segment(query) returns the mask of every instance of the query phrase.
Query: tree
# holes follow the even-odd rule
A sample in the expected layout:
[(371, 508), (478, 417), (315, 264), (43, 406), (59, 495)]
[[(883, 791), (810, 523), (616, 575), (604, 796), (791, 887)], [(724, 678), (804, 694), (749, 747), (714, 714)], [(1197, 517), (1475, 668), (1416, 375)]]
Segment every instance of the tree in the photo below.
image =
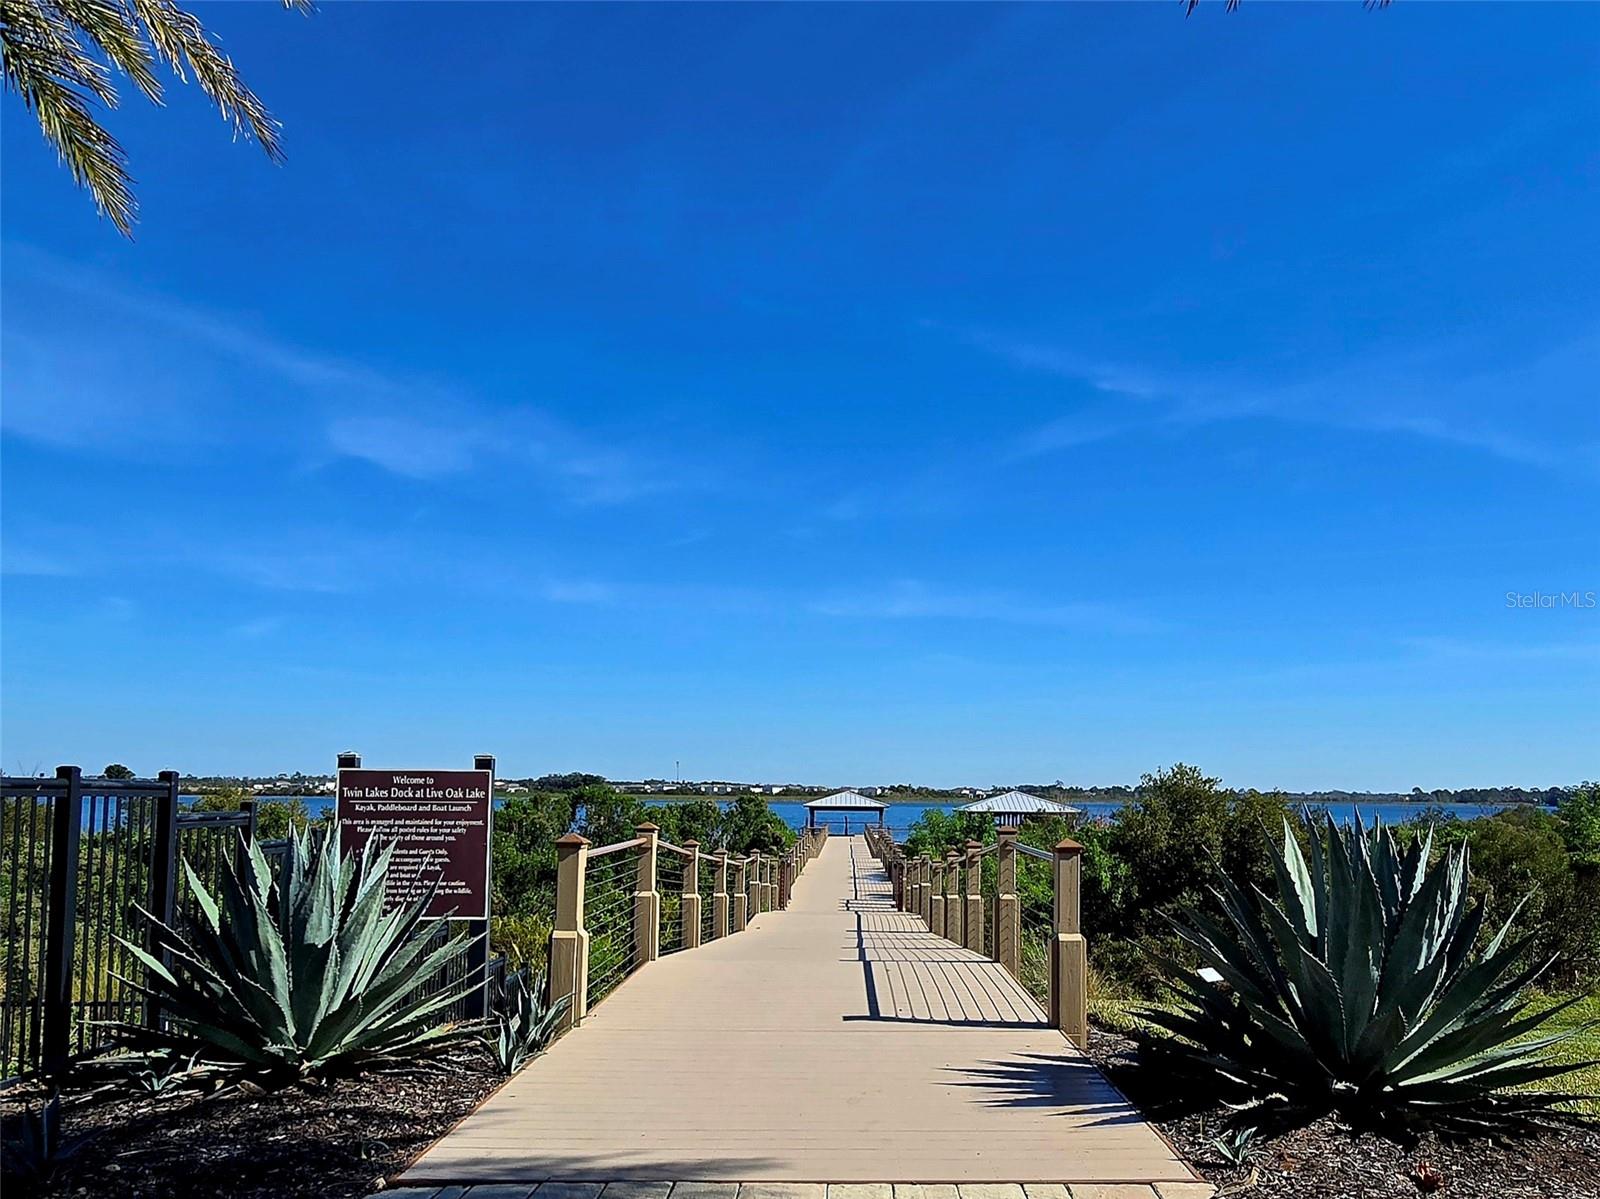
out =
[(765, 853), (781, 852), (794, 842), (796, 835), (778, 815), (771, 811), (765, 798), (748, 794), (737, 796), (722, 813), (715, 841), (735, 855), (744, 855), (758, 849)]
[[(96, 108), (116, 109), (120, 99), (111, 79), (110, 66), (123, 72), (153, 103), (162, 103), (163, 87), (154, 70), (160, 59), (184, 82), (188, 71), (239, 136), (255, 140), (272, 162), (281, 162), (280, 126), (260, 99), (244, 84), (233, 63), (198, 20), (171, 0), (6, 0), (0, 22), (0, 43), (6, 87), (21, 98), (76, 183), (89, 191), (99, 211), (128, 237), (137, 214), (124, 148), (96, 119)], [(312, 0), (281, 0), (285, 7), (309, 12)]]
[(1575, 861), (1587, 866), (1600, 867), (1600, 783), (1584, 782), (1567, 792), (1558, 802), (1558, 814), (1566, 847)]
[(113, 763), (104, 767), (103, 777), (114, 780), (127, 780), (135, 777), (134, 771), (120, 763)]

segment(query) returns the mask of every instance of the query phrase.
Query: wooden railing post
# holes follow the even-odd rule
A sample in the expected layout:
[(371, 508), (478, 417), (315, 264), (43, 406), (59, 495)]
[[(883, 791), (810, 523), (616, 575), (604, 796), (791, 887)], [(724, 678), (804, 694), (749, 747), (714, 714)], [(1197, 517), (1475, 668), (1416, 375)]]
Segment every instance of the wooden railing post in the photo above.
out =
[(1021, 979), (1021, 912), (1017, 886), (1017, 847), (1018, 830), (1014, 827), (1003, 827), (998, 830), (996, 927), (994, 931), (995, 958), (1014, 978)]
[(688, 949), (698, 948), (701, 944), (702, 914), (702, 901), (699, 891), (699, 843), (696, 839), (685, 840), (684, 848), (689, 852), (684, 861), (680, 913), (683, 948)]
[(963, 943), (962, 925), (963, 913), (961, 856), (954, 849), (945, 851), (946, 875), (945, 929), (944, 934), (947, 939), (959, 944)]
[(589, 841), (578, 834), (568, 833), (555, 841), (558, 858), (555, 921), (550, 944), (547, 1002), (554, 1002), (566, 995), (572, 995), (571, 1007), (560, 1023), (561, 1030), (573, 1027), (586, 1016), (590, 936), (585, 927), (584, 898)]
[(733, 864), (736, 874), (734, 891), (732, 895), (732, 932), (742, 932), (747, 926), (749, 917), (748, 878), (748, 859), (741, 859)]
[(983, 908), (981, 843), (970, 839), (966, 844), (964, 944), (967, 949), (982, 954), (984, 945), (984, 915)]
[(1078, 1048), (1087, 1048), (1087, 964), (1086, 941), (1081, 933), (1080, 912), (1081, 844), (1063, 839), (1054, 849), (1054, 934), (1051, 953), (1050, 1012), (1052, 1023)]
[(752, 850), (749, 859), (749, 897), (748, 918), (752, 919), (764, 911), (765, 885), (762, 855), (759, 850)]
[(660, 927), (660, 897), (657, 887), (657, 870), (659, 827), (649, 822), (636, 826), (636, 834), (643, 840), (638, 849), (636, 889), (634, 895), (634, 968), (637, 969), (659, 957)]
[(890, 851), (888, 858), (888, 868), (890, 877), (893, 905), (896, 911), (903, 911), (905, 907), (906, 888), (904, 855), (897, 849)]
[(946, 919), (945, 879), (946, 865), (940, 858), (930, 858), (931, 882), (931, 894), (929, 902), (929, 930), (940, 937), (945, 936)]
[(723, 847), (717, 851), (713, 900), (713, 935), (717, 940), (726, 937), (730, 930), (730, 921), (728, 883), (728, 851)]

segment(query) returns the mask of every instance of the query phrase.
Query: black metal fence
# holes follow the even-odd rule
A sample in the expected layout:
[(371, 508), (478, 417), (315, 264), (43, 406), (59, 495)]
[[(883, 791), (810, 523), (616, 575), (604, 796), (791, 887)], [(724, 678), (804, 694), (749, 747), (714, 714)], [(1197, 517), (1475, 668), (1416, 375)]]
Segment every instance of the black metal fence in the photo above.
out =
[(53, 1071), (106, 1041), (106, 1025), (152, 1019), (142, 998), (126, 981), (143, 971), (124, 942), (149, 947), (149, 930), (140, 908), (171, 922), (177, 909), (192, 901), (177, 861), (180, 850), (207, 886), (215, 886), (224, 858), (255, 827), (252, 803), (235, 812), (183, 812), (176, 772), (164, 772), (156, 779), (85, 778), (77, 767), (61, 767), (53, 778), (0, 778), (0, 1016), (0, 1078), (41, 1070)]
[[(151, 948), (150, 930), (140, 908), (170, 924), (195, 903), (180, 856), (209, 890), (217, 887), (225, 865), (256, 832), (256, 805), (246, 799), (237, 811), (186, 811), (180, 802), (178, 774), (168, 771), (153, 779), (84, 778), (77, 767), (60, 767), (53, 778), (0, 777), (0, 999), (0, 1078), (61, 1070), (74, 1058), (107, 1042), (107, 1024), (157, 1020), (159, 1016), (125, 980), (139, 978), (142, 968), (123, 941)], [(504, 975), (504, 960), (489, 961), (481, 941), (426, 985), (427, 994), (457, 987), (478, 971), (488, 980)], [(441, 1014), (442, 1020), (482, 1016), (485, 990), (479, 989)], [(270, 860), (288, 851), (285, 841), (260, 841)], [(450, 923), (441, 921), (431, 936), (447, 937)]]

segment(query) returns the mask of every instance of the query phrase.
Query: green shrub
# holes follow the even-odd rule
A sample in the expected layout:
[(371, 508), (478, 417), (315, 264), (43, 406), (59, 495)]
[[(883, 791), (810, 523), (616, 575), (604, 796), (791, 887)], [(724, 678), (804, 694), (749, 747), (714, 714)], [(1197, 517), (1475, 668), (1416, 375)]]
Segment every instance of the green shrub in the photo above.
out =
[(1550, 963), (1529, 957), (1530, 939), (1507, 945), (1509, 920), (1475, 951), (1486, 905), (1469, 897), (1467, 845), (1452, 845), (1430, 866), (1431, 836), (1402, 851), (1382, 825), (1340, 827), (1329, 817), (1322, 836), (1309, 839), (1309, 864), (1286, 820), (1281, 852), (1270, 849), (1276, 901), (1217, 870), (1214, 900), (1225, 916), (1218, 920), (1196, 906), (1172, 921), (1178, 933), (1222, 979), (1214, 984), (1183, 968), (1169, 977), (1180, 998), (1178, 1010), (1146, 1009), (1140, 1016), (1179, 1039), (1148, 1032), (1135, 1034), (1166, 1064), (1197, 1073), (1244, 1104), (1281, 1104), (1280, 1119), (1337, 1110), (1356, 1123), (1393, 1130), (1429, 1125), (1456, 1132), (1500, 1132), (1553, 1118), (1552, 1105), (1566, 1097), (1541, 1090), (1524, 1090), (1577, 1067), (1552, 1058), (1550, 1050), (1574, 1031), (1522, 1041), (1565, 1005), (1526, 1014), (1525, 991)]
[(747, 794), (736, 797), (727, 809), (721, 812), (714, 841), (718, 847), (726, 847), (732, 854), (742, 856), (758, 849), (764, 854), (784, 851), (795, 842), (796, 835), (783, 819), (771, 810), (767, 800), (761, 796)]
[(1453, 825), (1451, 831), (1463, 837), (1471, 852), (1473, 894), (1484, 901), (1490, 927), (1503, 923), (1520, 904), (1519, 926), (1529, 930), (1534, 955), (1555, 959), (1549, 981), (1571, 987), (1594, 977), (1600, 951), (1600, 911), (1593, 902), (1592, 875), (1576, 866), (1564, 840), (1561, 821), (1551, 813), (1530, 807), (1520, 807)]
[(698, 799), (650, 806), (647, 810), (650, 819), (659, 826), (661, 838), (681, 846), (689, 840), (696, 840), (704, 852), (712, 852), (717, 848), (719, 830), (722, 814), (717, 804), (709, 800)]
[(120, 941), (148, 970), (148, 985), (127, 984), (159, 1003), (168, 1021), (159, 1029), (117, 1026), (121, 1039), (134, 1048), (194, 1057), (267, 1088), (323, 1082), (385, 1063), (432, 1054), (476, 1030), (441, 1021), (441, 1013), (471, 988), (418, 996), (467, 946), (465, 933), (437, 943), (421, 923), (430, 893), (407, 908), (384, 912), (384, 888), (394, 849), (370, 843), (360, 856), (342, 856), (335, 840), (294, 835), (280, 867), (274, 872), (256, 844), (248, 841), (242, 880), (229, 863), (215, 898), (184, 861), (198, 913), (182, 921), (182, 932), (150, 917), (166, 960), (127, 940)]
[(1219, 862), (1230, 877), (1243, 886), (1266, 885), (1273, 875), (1260, 833), (1263, 826), (1276, 828), (1288, 814), (1287, 799), (1278, 793), (1232, 792), (1194, 767), (1179, 763), (1170, 769), (1143, 776), (1133, 801), (1118, 811), (1110, 823), (1106, 849), (1122, 863), (1124, 871), (1094, 925), (1085, 925), (1090, 934), (1131, 939), (1164, 932), (1161, 911), (1208, 904), (1212, 862)]
[(1557, 810), (1565, 844), (1576, 865), (1600, 868), (1600, 783), (1585, 782), (1567, 791), (1558, 802)]

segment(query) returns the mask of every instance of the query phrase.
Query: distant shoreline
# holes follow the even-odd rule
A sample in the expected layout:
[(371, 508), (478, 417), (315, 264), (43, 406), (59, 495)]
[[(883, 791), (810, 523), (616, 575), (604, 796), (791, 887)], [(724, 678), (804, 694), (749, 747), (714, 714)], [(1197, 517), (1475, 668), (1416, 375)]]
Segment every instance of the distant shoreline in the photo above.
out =
[[(1536, 800), (1461, 800), (1391, 794), (1377, 795), (1348, 794), (1332, 795), (1314, 795), (1285, 793), (1290, 803), (1425, 806), (1542, 807), (1551, 806)], [(679, 803), (697, 801), (726, 802), (748, 796), (742, 793), (728, 794), (674, 794), (623, 792), (627, 796), (645, 803)], [(876, 800), (889, 806), (925, 806), (945, 804), (956, 806), (973, 801), (974, 797), (947, 796), (936, 794), (878, 796)], [(1121, 794), (1069, 795), (1058, 800), (1069, 805), (1076, 803), (1126, 803), (1138, 798), (1134, 792)], [(804, 804), (821, 796), (800, 793), (775, 795), (747, 795), (771, 803)]]

